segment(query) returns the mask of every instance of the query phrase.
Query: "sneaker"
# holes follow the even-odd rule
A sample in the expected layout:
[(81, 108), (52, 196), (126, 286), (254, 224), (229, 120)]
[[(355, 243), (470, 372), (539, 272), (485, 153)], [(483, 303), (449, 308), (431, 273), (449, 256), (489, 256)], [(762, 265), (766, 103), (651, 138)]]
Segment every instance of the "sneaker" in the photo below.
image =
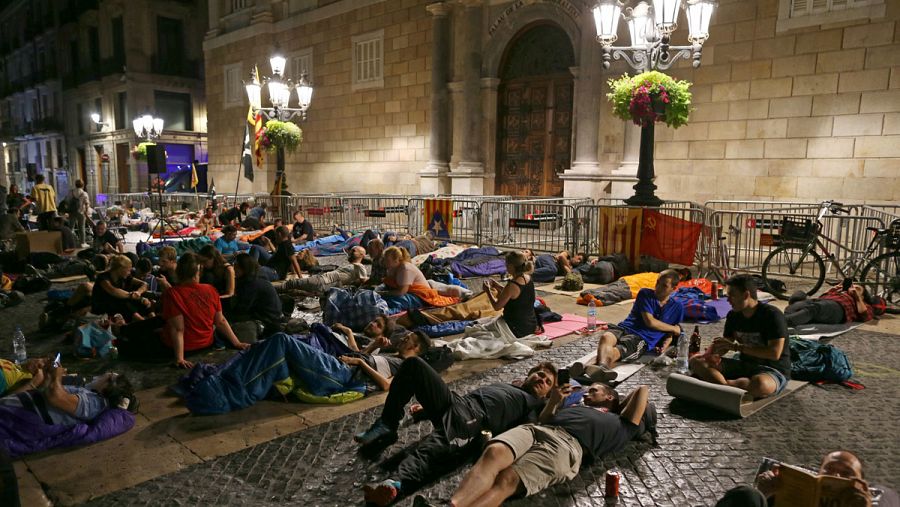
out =
[(396, 431), (390, 428), (379, 418), (369, 429), (364, 432), (356, 434), (353, 439), (361, 445), (368, 445), (380, 440), (388, 438), (396, 439), (397, 435)]
[(401, 482), (388, 479), (374, 485), (368, 484), (363, 487), (364, 493), (364, 498), (366, 503), (375, 505), (379, 507), (385, 507), (393, 503), (398, 498)]
[(587, 365), (584, 370), (585, 374), (594, 382), (609, 382), (615, 380), (617, 377), (618, 373), (604, 365)]
[(413, 507), (432, 507), (438, 504), (432, 503), (424, 496), (420, 494), (421, 495), (416, 495), (413, 501)]
[(219, 342), (215, 342), (212, 348), (213, 348), (214, 351), (222, 351), (226, 349), (226, 345), (223, 343)]

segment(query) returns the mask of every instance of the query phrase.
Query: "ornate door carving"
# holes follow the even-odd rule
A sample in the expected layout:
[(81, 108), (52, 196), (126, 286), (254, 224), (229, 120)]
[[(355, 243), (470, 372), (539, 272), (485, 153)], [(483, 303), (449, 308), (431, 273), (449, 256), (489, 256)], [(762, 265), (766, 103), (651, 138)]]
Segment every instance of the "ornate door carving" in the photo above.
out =
[(558, 175), (571, 166), (573, 79), (569, 69), (575, 63), (571, 42), (561, 29), (553, 25), (543, 24), (525, 30), (510, 44), (501, 69), (501, 83), (498, 89), (498, 102), (495, 194), (539, 196), (561, 196), (564, 188)]

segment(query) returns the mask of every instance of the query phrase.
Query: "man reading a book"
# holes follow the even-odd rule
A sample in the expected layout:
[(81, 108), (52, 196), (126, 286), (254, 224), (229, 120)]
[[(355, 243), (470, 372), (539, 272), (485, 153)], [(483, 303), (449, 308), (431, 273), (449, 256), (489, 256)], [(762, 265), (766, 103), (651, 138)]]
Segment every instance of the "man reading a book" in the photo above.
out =
[[(771, 305), (758, 303), (756, 281), (748, 275), (738, 275), (726, 281), (728, 300), (732, 307), (726, 318), (724, 336), (714, 340), (710, 351), (706, 354), (696, 356), (690, 360), (691, 373), (704, 381), (743, 389), (756, 399), (778, 394), (785, 388), (790, 378), (791, 362), (786, 321), (782, 311)], [(721, 358), (728, 351), (738, 352), (733, 358)]]
[[(817, 487), (817, 495), (821, 501), (823, 494), (836, 505), (847, 507), (900, 507), (900, 500), (896, 491), (876, 486), (870, 487), (864, 480), (862, 461), (856, 455), (848, 451), (839, 450), (826, 454), (821, 463), (818, 474), (783, 464), (775, 464), (773, 468), (760, 473), (756, 479), (755, 486), (741, 485), (730, 490), (717, 502), (716, 507), (765, 507), (769, 505), (795, 504), (800, 499), (794, 498), (798, 490), (807, 490), (806, 486), (801, 483), (798, 489), (796, 482), (797, 473), (788, 475), (783, 469), (794, 470), (813, 481), (829, 478), (835, 478), (827, 488)], [(804, 493), (803, 498), (815, 504), (815, 499)]]

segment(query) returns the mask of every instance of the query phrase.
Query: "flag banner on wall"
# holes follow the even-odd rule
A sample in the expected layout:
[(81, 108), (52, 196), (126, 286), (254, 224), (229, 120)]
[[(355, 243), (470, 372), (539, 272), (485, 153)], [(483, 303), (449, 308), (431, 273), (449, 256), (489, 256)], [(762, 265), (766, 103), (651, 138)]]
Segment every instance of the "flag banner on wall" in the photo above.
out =
[(244, 177), (252, 182), (254, 180), (253, 163), (253, 141), (251, 129), (250, 127), (255, 123), (253, 121), (252, 106), (248, 111), (247, 123), (245, 123), (245, 131), (242, 151), (241, 162), (243, 167)]
[(431, 233), (434, 239), (443, 239), (450, 240), (452, 232), (452, 200), (446, 199), (425, 199), (423, 214), (424, 214), (423, 224), (427, 224), (426, 231)]
[(609, 255), (619, 253), (624, 254), (636, 270), (640, 262), (642, 219), (642, 209), (600, 208), (599, 255)]
[(701, 233), (702, 224), (667, 215), (653, 210), (645, 210), (643, 216), (643, 224), (640, 249), (641, 254), (647, 255), (673, 263), (689, 266), (693, 264), (698, 241)]

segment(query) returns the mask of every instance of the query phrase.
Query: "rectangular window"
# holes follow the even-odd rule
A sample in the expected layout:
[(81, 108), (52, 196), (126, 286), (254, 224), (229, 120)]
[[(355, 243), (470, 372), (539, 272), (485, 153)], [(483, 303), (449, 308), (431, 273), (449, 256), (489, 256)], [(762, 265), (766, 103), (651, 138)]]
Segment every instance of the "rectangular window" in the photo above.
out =
[(111, 20), (111, 34), (112, 40), (113, 58), (117, 66), (121, 66), (126, 64), (125, 54), (125, 48), (124, 25), (122, 16), (117, 16)]
[(95, 66), (100, 64), (100, 55), (99, 32), (96, 27), (90, 27), (88, 30), (88, 38), (91, 64)]
[(169, 74), (177, 74), (183, 69), (184, 59), (184, 37), (183, 24), (181, 20), (161, 16), (157, 16), (157, 51), (156, 58), (159, 71)]
[(115, 129), (128, 129), (130, 125), (128, 122), (127, 93), (125, 92), (118, 92), (115, 111)]
[(58, 138), (56, 141), (56, 149), (57, 167), (64, 168), (64, 163), (62, 139)]
[(313, 58), (312, 47), (300, 51), (290, 58), (289, 76), (294, 82), (298, 82), (301, 77), (305, 74), (310, 82), (313, 82)]
[(51, 112), (49, 106), (48, 99), (48, 95), (43, 95), (42, 97), (41, 95), (42, 104), (43, 110), (42, 108), (41, 115), (43, 117), (49, 117), (51, 116)]
[(780, 32), (793, 29), (828, 24), (841, 23), (867, 19), (875, 19), (885, 17), (885, 0), (779, 0), (779, 12), (776, 30)]
[(241, 78), (242, 66), (241, 62), (236, 64), (228, 65), (224, 67), (224, 104), (226, 107), (241, 104), (245, 96), (243, 84)]
[(80, 65), (79, 48), (77, 40), (71, 40), (69, 47), (69, 72), (74, 75), (74, 74)]
[(193, 131), (192, 107), (190, 94), (160, 91), (154, 91), (155, 103), (155, 108), (157, 113), (165, 122), (165, 130), (172, 130)]
[(353, 50), (352, 57), (353, 78), (352, 85), (352, 90), (383, 87), (383, 46), (384, 30), (378, 31), (352, 37)]

